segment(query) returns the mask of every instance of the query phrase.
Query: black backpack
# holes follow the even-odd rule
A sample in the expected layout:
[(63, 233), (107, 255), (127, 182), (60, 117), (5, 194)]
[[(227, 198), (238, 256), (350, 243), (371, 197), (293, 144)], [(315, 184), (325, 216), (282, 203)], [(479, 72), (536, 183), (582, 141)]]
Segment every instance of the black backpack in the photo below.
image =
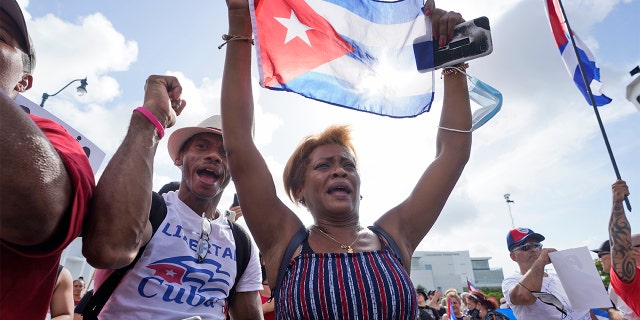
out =
[[(98, 316), (113, 292), (127, 272), (136, 264), (141, 257), (147, 245), (141, 247), (135, 259), (128, 265), (122, 268), (115, 270), (111, 274), (94, 293), (83, 312), (83, 320), (89, 320), (98, 319)], [(229, 293), (227, 300), (227, 304), (232, 304), (235, 298), (236, 286), (247, 267), (251, 256), (251, 243), (248, 235), (242, 227), (234, 222), (229, 221), (236, 246), (236, 266), (238, 271), (236, 275), (235, 281)], [(167, 207), (162, 196), (154, 191), (152, 194), (152, 202), (149, 219), (152, 226), (152, 234), (155, 234), (160, 225), (165, 218), (167, 213)]]

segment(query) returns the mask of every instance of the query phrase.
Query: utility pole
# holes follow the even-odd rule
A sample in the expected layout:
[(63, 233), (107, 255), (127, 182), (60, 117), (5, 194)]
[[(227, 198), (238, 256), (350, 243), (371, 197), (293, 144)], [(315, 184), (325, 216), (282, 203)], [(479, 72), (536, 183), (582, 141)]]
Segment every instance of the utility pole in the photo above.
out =
[(515, 228), (513, 217), (511, 211), (510, 204), (515, 202), (512, 200), (510, 200), (510, 194), (504, 194), (504, 197), (508, 206), (509, 214), (511, 220), (512, 228)]

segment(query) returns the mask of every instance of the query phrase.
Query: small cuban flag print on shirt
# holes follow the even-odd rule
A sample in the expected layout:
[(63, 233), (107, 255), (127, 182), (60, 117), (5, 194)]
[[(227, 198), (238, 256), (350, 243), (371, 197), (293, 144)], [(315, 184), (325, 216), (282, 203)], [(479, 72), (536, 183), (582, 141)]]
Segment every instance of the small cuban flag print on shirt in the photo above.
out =
[(424, 15), (421, 0), (382, 1), (360, 0), (250, 0), (251, 13), (259, 67), (261, 85), (266, 88), (294, 92), (309, 98), (352, 109), (396, 118), (413, 117), (429, 111), (433, 97), (433, 52), (430, 19)]

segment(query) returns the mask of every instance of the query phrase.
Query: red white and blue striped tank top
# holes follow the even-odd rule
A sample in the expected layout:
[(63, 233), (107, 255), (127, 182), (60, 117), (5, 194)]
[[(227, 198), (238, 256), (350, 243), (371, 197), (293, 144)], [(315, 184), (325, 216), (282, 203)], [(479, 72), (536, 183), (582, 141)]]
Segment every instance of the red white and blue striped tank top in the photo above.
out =
[(313, 253), (308, 246), (307, 239), (304, 239), (302, 252), (291, 260), (278, 289), (279, 293), (275, 309), (276, 319), (405, 319), (415, 320), (417, 313), (417, 295), (409, 276), (402, 264), (381, 238), (383, 246), (381, 251), (346, 253)]

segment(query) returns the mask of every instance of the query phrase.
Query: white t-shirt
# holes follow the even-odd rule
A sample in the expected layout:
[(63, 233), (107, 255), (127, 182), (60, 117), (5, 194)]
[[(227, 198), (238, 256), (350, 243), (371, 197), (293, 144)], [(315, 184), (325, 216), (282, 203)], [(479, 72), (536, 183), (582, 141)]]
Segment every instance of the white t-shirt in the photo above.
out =
[[(516, 286), (523, 275), (516, 273), (504, 279), (502, 283), (502, 290), (507, 302), (511, 307), (515, 315), (518, 320), (534, 320), (543, 319), (547, 320), (556, 319), (562, 319), (562, 313), (553, 306), (544, 303), (537, 299), (535, 303), (531, 305), (516, 305), (511, 302), (510, 297), (510, 290)], [(590, 310), (576, 310), (571, 307), (569, 301), (558, 277), (555, 274), (549, 273), (547, 277), (543, 277), (542, 286), (540, 291), (552, 294), (560, 300), (566, 308), (567, 316), (564, 320), (590, 320)]]
[[(196, 256), (197, 244), (200, 238), (202, 218), (178, 198), (174, 191), (163, 195), (167, 206), (167, 216), (153, 236), (139, 261), (124, 277), (101, 312), (99, 319), (181, 319), (197, 315), (204, 319), (224, 319), (224, 303), (236, 278), (236, 248), (231, 228), (223, 214), (211, 222), (210, 247), (204, 263), (198, 263)], [(262, 289), (261, 272), (257, 247), (252, 244), (251, 259), (236, 288), (236, 292), (258, 291)]]

